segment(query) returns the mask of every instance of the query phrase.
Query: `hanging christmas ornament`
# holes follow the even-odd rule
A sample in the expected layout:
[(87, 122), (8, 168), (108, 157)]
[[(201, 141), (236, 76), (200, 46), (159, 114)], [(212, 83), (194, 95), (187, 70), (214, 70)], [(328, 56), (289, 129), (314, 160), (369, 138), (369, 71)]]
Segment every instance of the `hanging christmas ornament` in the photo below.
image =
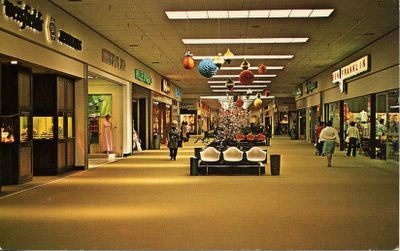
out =
[(192, 55), (191, 51), (187, 51), (189, 52), (186, 52), (183, 60), (183, 67), (186, 69), (190, 69), (194, 68), (194, 63), (195, 65), (193, 58), (193, 53)]
[(237, 108), (238, 107), (242, 107), (244, 103), (244, 101), (239, 97), (236, 101)]
[(229, 79), (225, 84), (225, 87), (230, 91), (232, 91), (233, 87), (234, 89), (235, 83), (231, 80), (233, 79)]
[(257, 93), (256, 96), (256, 98), (261, 98), (261, 94), (259, 93)]
[(239, 80), (241, 84), (248, 85), (253, 83), (254, 79), (254, 75), (251, 71), (247, 70), (245, 70), (241, 72), (239, 76)]
[(185, 57), (183, 59), (183, 68), (188, 69), (188, 70), (193, 69), (194, 65), (193, 55), (191, 51), (187, 51), (185, 54)]
[(258, 109), (259, 108), (261, 108), (263, 102), (262, 101), (260, 98), (256, 98), (253, 103), (254, 107)]
[(214, 62), (215, 64), (218, 68), (219, 69), (221, 68), (225, 61), (223, 57), (222, 58), (222, 53), (218, 53), (218, 55), (214, 58)]
[(244, 60), (241, 64), (240, 66), (243, 70), (247, 70), (250, 66), (250, 64), (245, 58)]
[(198, 68), (199, 72), (203, 77), (210, 78), (216, 74), (218, 69), (217, 68), (213, 60), (209, 58), (204, 58), (199, 64)]
[(248, 89), (246, 93), (246, 99), (249, 99), (251, 94), (252, 94), (252, 93), (251, 89)]
[(270, 92), (266, 87), (263, 91), (263, 95), (268, 97), (269, 95), (270, 97)]
[(232, 59), (231, 59), (234, 55), (230, 50), (229, 48), (228, 48), (224, 55), (224, 60), (229, 64), (231, 63)]
[(266, 74), (267, 70), (266, 66), (264, 64), (260, 64), (258, 67), (258, 73), (261, 74)]

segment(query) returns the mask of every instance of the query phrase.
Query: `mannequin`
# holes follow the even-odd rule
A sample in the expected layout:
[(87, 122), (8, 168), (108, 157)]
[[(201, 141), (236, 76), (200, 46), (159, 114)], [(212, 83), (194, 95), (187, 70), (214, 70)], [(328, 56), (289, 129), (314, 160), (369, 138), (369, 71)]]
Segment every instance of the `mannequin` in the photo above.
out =
[(104, 149), (107, 153), (108, 154), (113, 151), (113, 139), (112, 130), (113, 128), (112, 123), (110, 120), (111, 116), (110, 115), (106, 115), (106, 119), (103, 123), (104, 133)]
[(360, 113), (361, 122), (364, 123), (366, 123), (368, 120), (368, 113), (365, 111), (363, 109)]

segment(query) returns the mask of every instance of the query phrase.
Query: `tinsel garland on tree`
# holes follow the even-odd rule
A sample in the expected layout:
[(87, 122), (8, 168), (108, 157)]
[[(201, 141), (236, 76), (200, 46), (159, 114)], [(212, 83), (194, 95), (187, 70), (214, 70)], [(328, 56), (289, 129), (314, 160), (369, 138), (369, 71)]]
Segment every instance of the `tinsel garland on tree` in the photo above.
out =
[(244, 127), (248, 126), (248, 112), (242, 108), (237, 106), (235, 102), (229, 97), (227, 101), (224, 106), (219, 109), (218, 124), (220, 128), (217, 132), (216, 136), (218, 140), (229, 141), (233, 141), (236, 139), (236, 135), (241, 132)]

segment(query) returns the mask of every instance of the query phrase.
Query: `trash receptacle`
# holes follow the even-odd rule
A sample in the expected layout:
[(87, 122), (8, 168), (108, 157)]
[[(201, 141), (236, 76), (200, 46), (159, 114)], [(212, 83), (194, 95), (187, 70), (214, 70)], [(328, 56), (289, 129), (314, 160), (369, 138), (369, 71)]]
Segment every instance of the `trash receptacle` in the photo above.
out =
[(153, 149), (157, 150), (160, 149), (160, 135), (158, 134), (153, 134)]
[(195, 148), (194, 149), (194, 154), (197, 159), (200, 159), (200, 153), (202, 149), (202, 148), (197, 147)]
[(190, 174), (191, 176), (196, 175), (198, 175), (198, 169), (197, 171), (198, 165), (198, 158), (194, 157), (191, 157), (190, 160)]
[(272, 175), (280, 175), (280, 163), (281, 155), (277, 154), (271, 154), (270, 157), (271, 174)]

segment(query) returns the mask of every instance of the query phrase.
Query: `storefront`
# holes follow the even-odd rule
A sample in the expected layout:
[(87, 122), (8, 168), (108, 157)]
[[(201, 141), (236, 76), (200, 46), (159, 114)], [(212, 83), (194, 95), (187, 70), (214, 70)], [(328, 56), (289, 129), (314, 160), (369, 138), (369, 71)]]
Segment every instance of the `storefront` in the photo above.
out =
[[(150, 149), (150, 141), (151, 143), (150, 137), (152, 136), (150, 127), (151, 119), (151, 103), (150, 105), (151, 99), (151, 91), (138, 85), (133, 84), (132, 93), (133, 97), (132, 102), (132, 117), (133, 133), (136, 132), (137, 136), (140, 140), (142, 150)], [(134, 150), (138, 150), (135, 142), (134, 141), (132, 145)], [(137, 140), (133, 136), (133, 141)]]
[[(0, 97), (1, 134), (0, 152), (2, 180), (7, 184), (15, 184), (29, 181), (33, 175), (51, 175), (61, 173), (71, 169), (87, 169), (89, 152), (104, 152), (103, 127), (106, 114), (111, 115), (113, 144), (110, 150), (123, 157), (132, 154), (132, 94), (132, 82), (148, 90), (160, 92), (162, 77), (154, 71), (49, 1), (43, 0), (21, 4), (15, 0), (9, 0), (1, 13), (0, 31), (0, 61), (2, 66), (1, 77), (2, 93)], [(12, 16), (13, 11), (18, 11), (31, 16), (27, 19), (19, 19)], [(147, 125), (148, 139), (151, 135), (151, 116), (149, 111)], [(151, 99), (150, 95), (146, 105), (151, 112)], [(23, 4), (29, 5), (32, 11), (28, 13)], [(110, 101), (109, 105), (101, 106), (106, 100)], [(152, 83), (147, 83), (148, 78), (152, 78)], [(175, 86), (171, 85), (171, 89), (175, 92)], [(140, 73), (146, 72), (147, 77)], [(174, 103), (169, 101), (170, 107)]]
[[(399, 78), (398, 70), (399, 63), (396, 57), (398, 49), (395, 42), (398, 36), (398, 28), (360, 51), (315, 77), (312, 81), (319, 83), (312, 93), (297, 93), (296, 102), (298, 108), (305, 106), (309, 111), (310, 128), (315, 117), (323, 117), (325, 121), (332, 121), (334, 127), (339, 133), (341, 140), (340, 149), (345, 151), (346, 145), (344, 141), (350, 122), (354, 122), (359, 131), (360, 137), (358, 147), (358, 153), (373, 158), (398, 162), (399, 142), (398, 132), (399, 120), (399, 92), (398, 88)], [(323, 113), (318, 113), (316, 94), (323, 105)], [(300, 120), (304, 112), (304, 108), (298, 109)], [(312, 135), (307, 136), (307, 141), (311, 141)], [(300, 121), (300, 133), (302, 133), (302, 122)], [(309, 81), (301, 86), (303, 87), (308, 84)]]
[(180, 120), (181, 124), (183, 122), (187, 125), (188, 133), (192, 135), (196, 135), (198, 130), (198, 106), (196, 101), (191, 102), (185, 101), (182, 102), (180, 109)]

